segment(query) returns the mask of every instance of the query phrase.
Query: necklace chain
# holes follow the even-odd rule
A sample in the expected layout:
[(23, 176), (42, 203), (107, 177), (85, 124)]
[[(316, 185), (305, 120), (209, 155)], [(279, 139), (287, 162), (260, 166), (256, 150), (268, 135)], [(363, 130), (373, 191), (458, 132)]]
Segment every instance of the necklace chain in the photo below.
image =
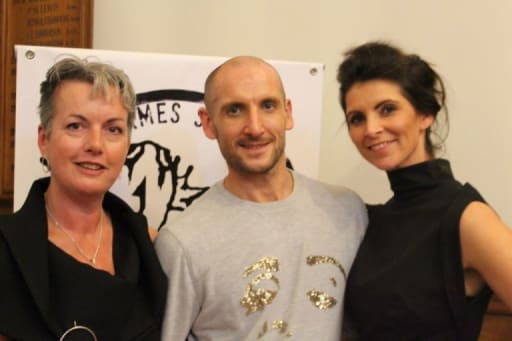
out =
[(97, 264), (96, 263), (96, 258), (99, 252), (101, 244), (103, 230), (103, 226), (102, 222), (103, 218), (103, 210), (100, 214), (100, 218), (96, 231), (99, 227), (99, 236), (95, 251), (92, 257), (87, 256), (78, 243), (62, 224), (60, 224), (52, 213), (47, 206), (45, 206), (47, 212), (49, 216), (52, 220), (57, 228), (58, 228), (71, 240), (77, 251), (93, 265)]

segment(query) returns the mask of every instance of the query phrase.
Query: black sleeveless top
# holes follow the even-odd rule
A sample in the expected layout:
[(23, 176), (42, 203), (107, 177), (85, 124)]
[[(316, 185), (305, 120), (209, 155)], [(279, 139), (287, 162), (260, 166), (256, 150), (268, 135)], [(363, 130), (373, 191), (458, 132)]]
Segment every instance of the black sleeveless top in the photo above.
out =
[(459, 234), (459, 220), (466, 206), (473, 201), (484, 201), (478, 192), (468, 184), (462, 185), (454, 180), (448, 160), (438, 159), (387, 172), (394, 195), (385, 205), (369, 205), (369, 226), (348, 278), (346, 293), (346, 315), (351, 327), (355, 329), (363, 340), (478, 340), (482, 321), (491, 293), (487, 286), (476, 297), (466, 297), (465, 293)]
[[(113, 217), (113, 256), (115, 271), (114, 276), (102, 270), (98, 270), (86, 264), (79, 262), (49, 241), (50, 296), (57, 321), (65, 331), (76, 324), (93, 330), (98, 340), (159, 340), (160, 333), (158, 323), (152, 316), (139, 281), (140, 275), (140, 256), (136, 245), (129, 233)], [(79, 333), (69, 333), (69, 340), (93, 340)]]

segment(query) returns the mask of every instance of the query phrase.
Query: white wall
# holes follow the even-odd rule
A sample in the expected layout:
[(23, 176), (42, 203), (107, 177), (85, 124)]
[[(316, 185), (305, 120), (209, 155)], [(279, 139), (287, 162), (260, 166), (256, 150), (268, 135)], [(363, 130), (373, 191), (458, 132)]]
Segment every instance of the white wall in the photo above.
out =
[(336, 68), (343, 51), (352, 46), (373, 39), (382, 39), (396, 43), (407, 51), (417, 53), (434, 64), (447, 81), (451, 128), (445, 156), (452, 161), (453, 170), (459, 180), (471, 182), (497, 210), (507, 223), (512, 226), (512, 182), (511, 137), (505, 133), (512, 131), (512, 2), (508, 0), (479, 1), (413, 0), (325, 0), (316, 2), (291, 0), (96, 0), (94, 15), (94, 48), (103, 49), (223, 56), (253, 54), (269, 59), (320, 62), (326, 66), (324, 90), (320, 176), (323, 181), (343, 184), (356, 190), (368, 203), (385, 200), (390, 194), (384, 173), (375, 170), (360, 158), (349, 140), (341, 111), (337, 102)]

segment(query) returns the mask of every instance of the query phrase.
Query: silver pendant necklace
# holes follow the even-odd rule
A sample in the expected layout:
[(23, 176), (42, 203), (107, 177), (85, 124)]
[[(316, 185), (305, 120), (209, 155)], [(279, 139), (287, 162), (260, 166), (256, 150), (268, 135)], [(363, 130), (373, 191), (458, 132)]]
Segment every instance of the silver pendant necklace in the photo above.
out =
[(66, 228), (57, 221), (55, 217), (49, 209), (47, 205), (45, 205), (46, 210), (49, 216), (52, 220), (57, 228), (59, 228), (72, 242), (78, 252), (94, 266), (95, 266), (96, 262), (96, 258), (99, 252), (101, 244), (103, 230), (103, 226), (102, 222), (103, 218), (103, 209), (100, 213), (100, 218), (96, 231), (99, 227), (99, 236), (95, 251), (92, 257), (87, 256), (73, 237), (67, 230)]

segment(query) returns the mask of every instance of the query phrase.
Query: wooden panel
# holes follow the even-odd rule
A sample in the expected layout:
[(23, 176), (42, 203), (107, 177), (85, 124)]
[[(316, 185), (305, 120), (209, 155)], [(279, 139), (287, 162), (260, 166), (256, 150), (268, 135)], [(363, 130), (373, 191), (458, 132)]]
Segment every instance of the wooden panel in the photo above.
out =
[[(16, 65), (14, 51), (14, 44), (78, 47), (90, 48), (92, 44), (92, 22), (93, 0), (0, 0), (1, 35), (0, 40), (1, 48), (0, 63), (0, 155), (1, 159), (0, 168), (0, 212), (12, 208), (12, 199), (14, 179), (14, 149), (15, 113)], [(35, 111), (33, 119), (37, 119)]]
[(6, 51), (5, 47), (6, 17), (6, 8), (7, 4), (6, 0), (0, 0), (0, 77), (0, 213), (6, 213), (12, 210), (12, 201), (9, 196), (4, 194), (2, 190), (2, 185), (4, 182), (4, 175), (9, 176), (3, 173), (4, 163), (8, 162), (8, 156), (4, 156), (4, 138), (5, 134), (4, 131), (7, 131), (4, 120), (5, 113), (4, 109), (5, 87), (5, 65)]
[(494, 296), (489, 305), (488, 313), (486, 314), (479, 341), (495, 341), (512, 340), (512, 311), (506, 307), (504, 303)]
[(484, 323), (481, 334), (479, 340), (482, 341), (497, 341), (512, 340), (512, 315), (501, 315), (487, 314)]
[(491, 299), (491, 300), (488, 307), (488, 312), (492, 314), (501, 314), (512, 315), (512, 310), (511, 310), (500, 300), (495, 296)]

